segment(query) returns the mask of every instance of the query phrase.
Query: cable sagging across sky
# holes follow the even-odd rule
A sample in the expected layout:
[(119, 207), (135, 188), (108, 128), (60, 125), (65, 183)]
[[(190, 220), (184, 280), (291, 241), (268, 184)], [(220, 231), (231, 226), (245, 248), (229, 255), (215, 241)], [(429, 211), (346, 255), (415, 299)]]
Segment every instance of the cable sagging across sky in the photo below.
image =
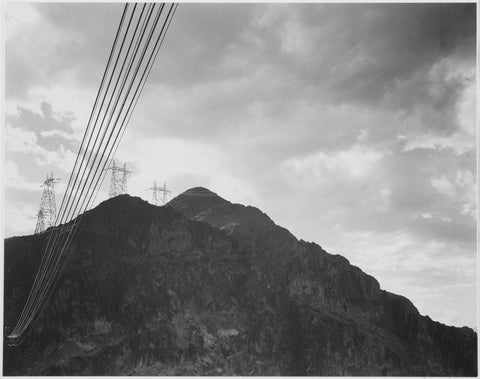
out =
[(140, 96), (159, 50), (162, 44), (178, 4), (153, 3), (141, 4), (125, 4), (125, 6), (89, 120), (55, 222), (55, 227), (51, 229), (47, 244), (35, 279), (24, 308), (14, 329), (9, 336), (10, 344), (17, 345), (23, 342), (44, 309), (66, 264), (69, 252), (76, 235), (76, 230), (84, 212), (90, 207), (104, 179), (107, 166), (114, 155)]

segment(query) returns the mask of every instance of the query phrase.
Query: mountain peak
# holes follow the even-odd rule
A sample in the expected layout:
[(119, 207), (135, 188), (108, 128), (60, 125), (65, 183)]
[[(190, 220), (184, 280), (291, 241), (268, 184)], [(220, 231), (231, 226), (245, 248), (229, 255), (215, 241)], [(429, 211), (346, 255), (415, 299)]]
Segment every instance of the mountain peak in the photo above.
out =
[(194, 187), (187, 190), (182, 193), (182, 195), (189, 196), (218, 196), (217, 194), (210, 190), (206, 188), (198, 186), (199, 187)]
[(225, 204), (229, 204), (229, 202), (210, 190), (203, 187), (194, 187), (187, 190), (168, 202), (167, 205), (176, 209), (188, 217), (193, 217), (205, 210), (218, 205)]

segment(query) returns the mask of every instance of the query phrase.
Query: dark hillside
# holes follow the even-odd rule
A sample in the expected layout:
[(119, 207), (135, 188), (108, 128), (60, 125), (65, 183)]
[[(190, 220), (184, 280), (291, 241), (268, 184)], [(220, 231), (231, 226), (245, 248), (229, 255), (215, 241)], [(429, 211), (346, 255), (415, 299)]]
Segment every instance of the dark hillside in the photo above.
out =
[[(300, 241), (256, 208), (233, 204), (205, 189), (195, 188), (180, 195), (164, 207), (155, 207), (140, 199), (125, 195), (106, 201), (85, 214), (67, 266), (47, 307), (32, 333), (21, 347), (4, 346), (4, 374), (13, 375), (390, 375), (477, 376), (477, 336), (471, 329), (448, 327), (422, 316), (408, 299), (381, 290), (377, 281), (340, 256), (329, 254), (316, 244)], [(47, 234), (5, 239), (5, 325), (7, 333), (13, 328), (29, 291)]]

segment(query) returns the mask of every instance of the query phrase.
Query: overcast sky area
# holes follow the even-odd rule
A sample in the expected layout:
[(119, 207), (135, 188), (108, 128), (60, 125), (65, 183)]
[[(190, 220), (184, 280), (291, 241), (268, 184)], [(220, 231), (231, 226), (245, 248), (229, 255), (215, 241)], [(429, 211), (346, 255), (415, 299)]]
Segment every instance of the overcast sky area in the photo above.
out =
[[(475, 109), (476, 4), (181, 4), (115, 158), (134, 172), (128, 183), (129, 193), (151, 201), (151, 193), (144, 189), (166, 181), (174, 196), (194, 186), (205, 186), (228, 200), (257, 207), (301, 239), (316, 242), (329, 252), (342, 255), (378, 280), (382, 288), (409, 298), (421, 312), (444, 324), (476, 327), (476, 142)], [(123, 9), (123, 4), (6, 3), (6, 29), (5, 236), (33, 234), (41, 195), (41, 184), (50, 170), (63, 180), (57, 186), (57, 204), (61, 200), (96, 94)], [(96, 202), (108, 198), (108, 175)]]

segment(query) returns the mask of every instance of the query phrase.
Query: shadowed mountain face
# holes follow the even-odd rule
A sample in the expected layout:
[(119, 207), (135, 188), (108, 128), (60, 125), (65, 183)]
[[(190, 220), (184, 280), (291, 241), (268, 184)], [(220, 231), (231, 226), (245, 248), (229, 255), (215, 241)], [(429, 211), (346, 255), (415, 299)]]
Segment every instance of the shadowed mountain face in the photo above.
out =
[[(67, 266), (48, 305), (28, 339), (19, 347), (4, 346), (4, 374), (17, 375), (353, 375), (477, 376), (477, 334), (469, 328), (448, 327), (421, 315), (408, 299), (382, 290), (377, 281), (338, 255), (331, 255), (315, 244), (297, 240), (288, 230), (280, 227), (258, 209), (230, 203), (204, 188), (193, 188), (180, 195), (164, 207), (156, 207), (141, 200), (124, 195), (106, 201), (87, 213), (82, 220)], [(49, 233), (41, 235), (5, 239), (5, 299), (4, 310), (6, 333), (12, 329), (26, 299)]]

